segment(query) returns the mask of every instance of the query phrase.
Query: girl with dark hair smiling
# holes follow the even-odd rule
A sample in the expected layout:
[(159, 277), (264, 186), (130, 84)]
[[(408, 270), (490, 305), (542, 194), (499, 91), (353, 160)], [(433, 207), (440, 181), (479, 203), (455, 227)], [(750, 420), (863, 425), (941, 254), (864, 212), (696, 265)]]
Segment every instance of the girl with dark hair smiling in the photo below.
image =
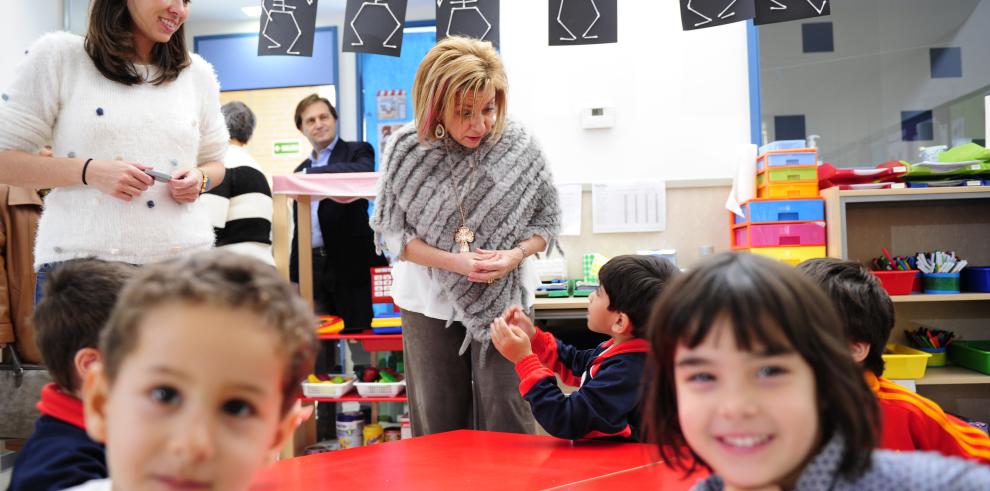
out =
[(701, 464), (714, 474), (697, 484), (694, 490), (768, 490), (835, 491), (859, 489), (882, 490), (985, 490), (990, 482), (990, 468), (933, 453), (897, 453), (876, 449), (878, 424), (876, 403), (859, 368), (850, 355), (837, 315), (823, 292), (794, 268), (759, 256), (732, 253), (720, 255), (671, 283), (655, 306), (648, 336), (656, 360), (648, 375), (654, 378), (647, 396), (648, 408), (644, 418), (666, 464), (689, 472)]
[[(42, 283), (45, 273), (61, 262), (82, 256), (141, 265), (186, 253), (209, 249), (215, 241), (209, 217), (198, 196), (219, 183), (225, 175), (222, 160), (229, 137), (219, 105), (219, 86), (211, 65), (185, 49), (183, 26), (189, 15), (189, 0), (93, 0), (86, 38), (63, 32), (49, 33), (34, 43), (16, 69), (14, 79), (0, 97), (0, 182), (35, 188), (50, 188), (40, 222), (35, 250), (35, 267)], [(36, 155), (46, 145), (52, 146), (53, 157)]]

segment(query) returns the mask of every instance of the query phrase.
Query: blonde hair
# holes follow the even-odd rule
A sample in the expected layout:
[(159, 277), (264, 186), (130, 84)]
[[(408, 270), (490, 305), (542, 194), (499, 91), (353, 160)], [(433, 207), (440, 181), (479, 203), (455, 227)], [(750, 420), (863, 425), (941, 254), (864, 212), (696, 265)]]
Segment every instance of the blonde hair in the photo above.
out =
[(461, 98), (462, 103), (468, 93), (476, 94), (495, 90), (496, 120), (492, 133), (499, 136), (506, 125), (505, 115), (508, 84), (506, 73), (499, 55), (490, 42), (459, 36), (452, 36), (440, 41), (426, 54), (416, 73), (412, 92), (415, 122), (420, 141), (436, 141), (434, 131), (443, 118), (454, 114), (457, 97)]

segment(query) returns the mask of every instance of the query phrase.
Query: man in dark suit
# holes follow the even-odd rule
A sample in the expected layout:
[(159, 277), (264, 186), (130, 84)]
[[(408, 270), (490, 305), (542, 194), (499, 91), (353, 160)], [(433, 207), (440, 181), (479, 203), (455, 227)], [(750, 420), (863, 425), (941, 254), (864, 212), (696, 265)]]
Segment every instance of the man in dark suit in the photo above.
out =
[[(368, 200), (361, 199), (345, 204), (326, 199), (313, 204), (310, 218), (312, 227), (313, 290), (315, 307), (318, 313), (342, 316), (347, 330), (369, 329), (372, 317), (370, 267), (387, 265), (387, 259), (375, 253), (372, 231), (368, 223)], [(310, 174), (324, 173), (374, 172), (374, 150), (367, 142), (345, 142), (337, 135), (337, 113), (330, 101), (313, 93), (300, 101), (295, 112), (295, 124), (312, 145), (312, 155), (294, 171)], [(315, 366), (318, 373), (329, 373), (337, 364), (332, 343), (325, 341)], [(298, 206), (293, 203), (295, 225), (290, 258), (290, 279), (298, 283)], [(323, 403), (318, 419), (318, 436), (322, 438), (333, 437), (333, 410)]]

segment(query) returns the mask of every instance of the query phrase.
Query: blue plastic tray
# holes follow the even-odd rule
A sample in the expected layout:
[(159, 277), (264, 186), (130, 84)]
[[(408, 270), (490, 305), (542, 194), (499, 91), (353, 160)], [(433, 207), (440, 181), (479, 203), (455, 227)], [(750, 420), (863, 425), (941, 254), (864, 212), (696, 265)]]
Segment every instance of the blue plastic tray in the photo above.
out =
[(812, 198), (810, 199), (754, 199), (743, 204), (742, 208), (745, 218), (735, 215), (735, 223), (763, 223), (785, 221), (819, 221), (825, 219), (824, 202), (821, 198)]

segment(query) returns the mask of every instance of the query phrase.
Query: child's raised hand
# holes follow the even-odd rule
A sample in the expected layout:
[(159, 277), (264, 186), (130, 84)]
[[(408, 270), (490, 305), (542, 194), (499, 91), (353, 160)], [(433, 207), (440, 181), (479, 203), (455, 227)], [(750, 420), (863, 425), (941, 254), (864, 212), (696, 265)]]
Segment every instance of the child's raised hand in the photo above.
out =
[(536, 335), (536, 331), (532, 321), (524, 312), (521, 306), (517, 305), (511, 305), (505, 312), (502, 317), (507, 324), (518, 327), (530, 340)]
[(525, 333), (520, 328), (507, 324), (503, 318), (496, 318), (491, 327), (492, 341), (496, 348), (505, 358), (514, 363), (531, 354), (532, 352), (530, 341)]

